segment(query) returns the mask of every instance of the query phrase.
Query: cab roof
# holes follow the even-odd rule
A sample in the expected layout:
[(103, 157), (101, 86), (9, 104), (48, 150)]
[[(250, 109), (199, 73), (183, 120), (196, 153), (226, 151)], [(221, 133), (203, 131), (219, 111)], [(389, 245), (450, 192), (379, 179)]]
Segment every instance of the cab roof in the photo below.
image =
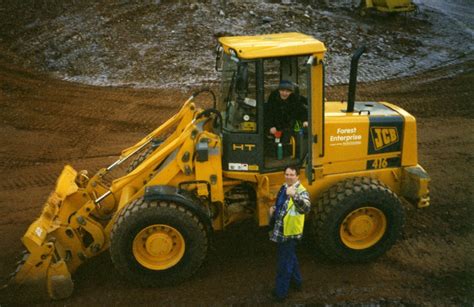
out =
[(231, 49), (235, 50), (237, 57), (244, 59), (251, 59), (300, 55), (315, 54), (320, 54), (319, 58), (322, 58), (326, 49), (323, 43), (311, 36), (300, 33), (293, 32), (291, 33), (284, 33), (249, 36), (242, 36), (222, 37), (218, 39), (227, 54)]

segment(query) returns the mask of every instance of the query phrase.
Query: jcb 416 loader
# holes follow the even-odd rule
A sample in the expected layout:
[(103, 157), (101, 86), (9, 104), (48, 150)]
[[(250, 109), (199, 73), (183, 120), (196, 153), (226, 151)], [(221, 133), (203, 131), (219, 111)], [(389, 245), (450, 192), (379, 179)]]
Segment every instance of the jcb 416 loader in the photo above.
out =
[[(299, 166), (301, 181), (312, 197), (312, 212), (307, 219), (306, 236), (314, 242), (314, 247), (330, 258), (345, 262), (369, 261), (383, 254), (393, 245), (402, 229), (404, 216), (401, 198), (410, 200), (418, 207), (429, 206), (428, 175), (418, 163), (416, 125), (415, 118), (403, 109), (387, 102), (354, 102), (358, 59), (364, 50), (357, 50), (352, 62), (348, 100), (344, 102), (326, 102), (324, 87), (325, 45), (311, 36), (298, 33), (285, 33), (258, 36), (221, 37), (217, 48), (216, 67), (222, 74), (220, 93), (212, 108), (200, 109), (194, 103), (195, 94), (187, 100), (177, 114), (130, 148), (124, 150), (116, 162), (91, 176), (85, 171), (76, 171), (70, 165), (64, 168), (38, 219), (31, 224), (22, 239), (27, 251), (12, 278), (12, 283), (60, 299), (70, 296), (73, 290), (72, 273), (86, 260), (108, 250), (115, 268), (126, 278), (144, 285), (167, 285), (179, 282), (192, 276), (205, 260), (211, 232), (223, 230), (229, 225), (243, 219), (253, 218), (261, 227), (269, 224), (268, 209), (273, 204), (279, 187), (283, 182), (283, 171), (286, 165)], [(280, 147), (268, 133), (264, 109), (270, 92), (276, 88), (281, 80), (290, 81), (294, 86), (293, 94), (305, 101), (309, 125), (305, 130), (295, 122), (295, 132)], [(125, 162), (130, 165), (126, 174), (113, 180), (104, 179), (114, 169)], [(282, 155), (276, 154), (278, 147), (283, 148)]]

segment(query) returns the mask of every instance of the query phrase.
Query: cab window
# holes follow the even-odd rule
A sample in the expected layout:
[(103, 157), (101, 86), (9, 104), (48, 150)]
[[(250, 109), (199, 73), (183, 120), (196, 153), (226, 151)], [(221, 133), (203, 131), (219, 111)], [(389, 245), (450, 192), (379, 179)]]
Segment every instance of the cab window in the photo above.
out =
[(240, 132), (257, 133), (257, 112), (256, 89), (256, 63), (252, 61), (237, 61), (233, 59), (228, 55), (224, 54), (222, 69), (222, 80), (220, 93), (221, 93), (219, 108), (223, 117), (223, 128), (228, 131), (233, 132)]

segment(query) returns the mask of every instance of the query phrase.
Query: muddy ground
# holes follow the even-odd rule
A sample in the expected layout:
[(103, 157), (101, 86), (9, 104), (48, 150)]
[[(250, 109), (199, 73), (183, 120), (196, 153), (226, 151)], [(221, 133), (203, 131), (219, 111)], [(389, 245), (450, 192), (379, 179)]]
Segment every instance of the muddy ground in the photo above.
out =
[[(419, 160), (432, 177), (430, 207), (421, 210), (405, 203), (406, 225), (402, 237), (388, 253), (373, 263), (356, 265), (330, 263), (302, 245), (298, 251), (305, 282), (303, 292), (291, 293), (287, 302), (291, 304), (345, 304), (474, 305), (474, 244), (473, 213), (474, 172), (472, 168), (474, 155), (474, 103), (474, 62), (466, 62), (403, 79), (361, 84), (358, 93), (359, 100), (385, 100), (398, 104), (416, 116), (418, 123)], [(27, 227), (39, 214), (43, 204), (64, 164), (71, 164), (77, 169), (95, 170), (114, 162), (120, 150), (129, 146), (172, 115), (189, 94), (176, 90), (162, 90), (97, 87), (58, 80), (11, 64), (13, 55), (3, 50), (0, 54), (0, 166), (2, 177), (0, 185), (0, 276), (5, 277), (13, 270), (18, 256), (23, 249), (20, 239)], [(234, 226), (224, 233), (218, 233), (206, 262), (194, 278), (178, 286), (165, 288), (143, 289), (124, 281), (115, 270), (107, 253), (86, 263), (74, 275), (75, 291), (71, 298), (47, 305), (67, 306), (83, 304), (88, 305), (176, 304), (197, 305), (264, 304), (272, 302), (268, 295), (273, 285), (275, 270), (275, 246), (268, 241), (265, 230), (245, 222)], [(4, 288), (1, 293), (0, 306), (20, 303), (41, 303), (24, 292), (19, 296), (14, 296)], [(347, 95), (344, 85), (328, 88), (328, 98), (342, 99)]]

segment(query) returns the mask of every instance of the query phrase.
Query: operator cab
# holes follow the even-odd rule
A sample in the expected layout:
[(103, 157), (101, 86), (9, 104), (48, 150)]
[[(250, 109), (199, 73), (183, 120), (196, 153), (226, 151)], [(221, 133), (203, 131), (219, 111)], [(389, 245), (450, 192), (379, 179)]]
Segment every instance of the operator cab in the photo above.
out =
[[(282, 170), (287, 165), (301, 166), (305, 163), (308, 152), (308, 137), (307, 128), (303, 126), (301, 121), (295, 119), (286, 125), (292, 128), (279, 138), (270, 133), (270, 127), (268, 121), (270, 110), (268, 104), (269, 97), (272, 92), (277, 91), (279, 85), (282, 80), (288, 81), (292, 84), (294, 99), (298, 99), (304, 107), (309, 122), (311, 122), (310, 105), (310, 75), (311, 65), (307, 65), (313, 53), (291, 55), (286, 52), (277, 53), (272, 56), (259, 56), (255, 58), (245, 58), (240, 54), (248, 50), (237, 49), (238, 51), (227, 46), (233, 43), (227, 41), (235, 38), (220, 38), (221, 45), (218, 51), (216, 69), (222, 73), (221, 80), (220, 95), (217, 108), (221, 113), (223, 120), (222, 128), (224, 153), (223, 158), (223, 169), (230, 171), (247, 171), (270, 172)], [(262, 41), (266, 42), (263, 35)]]

